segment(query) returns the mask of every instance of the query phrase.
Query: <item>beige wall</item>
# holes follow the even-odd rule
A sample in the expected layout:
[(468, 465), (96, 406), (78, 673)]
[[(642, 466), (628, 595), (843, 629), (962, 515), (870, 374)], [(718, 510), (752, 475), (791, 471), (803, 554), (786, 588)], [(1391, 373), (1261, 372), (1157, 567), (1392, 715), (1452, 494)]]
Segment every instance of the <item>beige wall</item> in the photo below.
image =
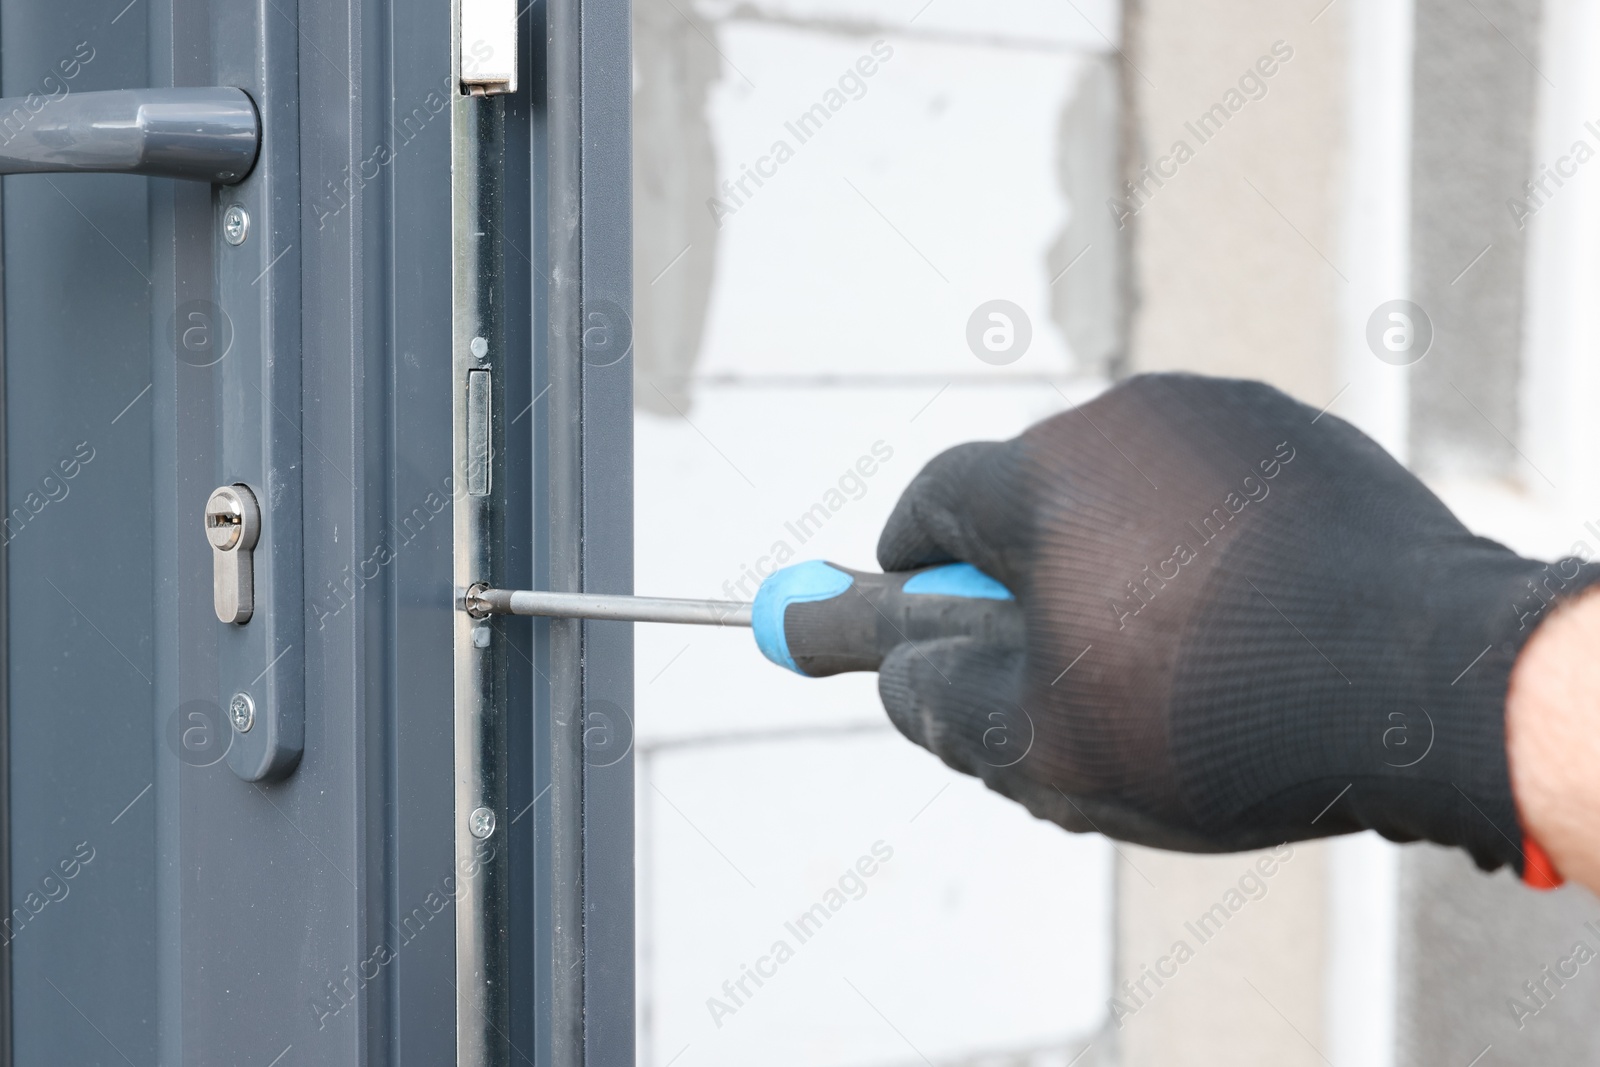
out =
[[(1322, 1015), (1325, 929), (1326, 849), (1319, 843), (1303, 843), (1272, 852), (1196, 857), (1119, 845), (1118, 1004), (1112, 1029), (1120, 1048), (1120, 1067), (1311, 1067), (1324, 1064)], [(1230, 913), (1205, 926), (1198, 920), (1220, 905)], [(1181, 963), (1173, 953), (1179, 941), (1194, 955)], [(1172, 974), (1158, 986), (1149, 969)]]
[[(1137, 0), (1127, 28), (1132, 144), (1124, 146), (1131, 176), (1184, 142), (1194, 156), (1127, 206), (1134, 209), (1133, 272), (1138, 302), (1132, 324), (1131, 370), (1186, 370), (1264, 379), (1320, 408), (1336, 394), (1336, 315), (1342, 287), (1340, 182), (1346, 69), (1341, 8), (1335, 3), (1313, 23), (1319, 5), (1265, 0)], [(1304, 844), (1267, 880), (1265, 897), (1248, 901), (1204, 945), (1184, 926), (1222, 900), (1258, 859), (1256, 855), (1185, 856), (1120, 846), (1117, 979), (1135, 981), (1184, 938), (1196, 953), (1173, 977), (1151, 995), (1115, 1028), (1122, 1067), (1307, 1067), (1324, 1064), (1326, 850), (1319, 844)], [(1294, 53), (1265, 81), (1265, 96), (1247, 99), (1204, 144), (1188, 127), (1217, 102), (1280, 40)]]
[[(1160, 159), (1181, 139), (1195, 155), (1137, 208), (1134, 277), (1140, 304), (1133, 326), (1132, 367), (1137, 370), (1182, 369), (1266, 379), (1320, 408), (1342, 384), (1334, 380), (1335, 311), (1341, 285), (1339, 183), (1345, 79), (1341, 7), (1334, 3), (1312, 24), (1317, 5), (1276, 0), (1135, 0), (1139, 11), (1129, 25), (1128, 55), (1138, 70), (1129, 80), (1139, 144), (1128, 149), (1131, 170)], [(1185, 127), (1223, 97), (1280, 40), (1294, 53), (1266, 82), (1266, 96), (1248, 101), (1204, 144)]]

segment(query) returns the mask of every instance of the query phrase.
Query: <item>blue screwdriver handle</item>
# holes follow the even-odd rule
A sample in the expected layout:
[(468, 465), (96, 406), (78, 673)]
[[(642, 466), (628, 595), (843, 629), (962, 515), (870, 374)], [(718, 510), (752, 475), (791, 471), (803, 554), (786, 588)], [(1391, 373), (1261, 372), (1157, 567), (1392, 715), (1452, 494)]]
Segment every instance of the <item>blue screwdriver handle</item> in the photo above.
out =
[(757, 644), (768, 660), (811, 678), (855, 671), (877, 671), (890, 650), (898, 645), (967, 635), (1001, 643), (1023, 643), (1023, 621), (1020, 607), (1007, 587), (968, 563), (945, 564), (907, 572), (876, 573), (857, 571), (824, 561), (808, 561), (776, 571), (763, 582), (753, 602), (752, 623)]

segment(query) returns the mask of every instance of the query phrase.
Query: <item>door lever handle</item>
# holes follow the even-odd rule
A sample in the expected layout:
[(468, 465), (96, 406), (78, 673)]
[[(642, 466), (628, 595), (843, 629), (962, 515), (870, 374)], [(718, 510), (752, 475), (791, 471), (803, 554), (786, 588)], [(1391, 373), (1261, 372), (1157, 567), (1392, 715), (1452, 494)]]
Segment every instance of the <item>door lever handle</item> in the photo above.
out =
[(229, 87), (143, 89), (74, 93), (60, 98), (20, 97), (0, 99), (0, 174), (55, 172), (114, 172), (228, 184), (242, 182), (254, 165), (260, 145), (260, 122), (254, 103), (243, 90)]

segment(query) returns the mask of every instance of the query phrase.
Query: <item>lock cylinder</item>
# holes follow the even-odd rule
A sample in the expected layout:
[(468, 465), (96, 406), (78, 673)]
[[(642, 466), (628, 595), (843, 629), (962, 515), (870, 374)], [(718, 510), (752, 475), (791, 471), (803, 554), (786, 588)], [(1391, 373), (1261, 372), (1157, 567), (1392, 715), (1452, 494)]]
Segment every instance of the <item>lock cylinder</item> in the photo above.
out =
[(219, 621), (230, 624), (247, 624), (253, 613), (253, 551), (259, 539), (261, 526), (259, 509), (254, 495), (243, 483), (217, 488), (208, 499), (204, 515), (205, 534), (213, 550), (213, 582), (214, 608)]

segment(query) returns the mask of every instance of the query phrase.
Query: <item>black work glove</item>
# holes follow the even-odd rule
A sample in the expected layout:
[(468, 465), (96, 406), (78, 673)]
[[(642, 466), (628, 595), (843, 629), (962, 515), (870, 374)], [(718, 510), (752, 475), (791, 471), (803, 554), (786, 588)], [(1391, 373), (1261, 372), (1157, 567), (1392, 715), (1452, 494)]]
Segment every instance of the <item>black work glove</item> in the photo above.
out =
[(1152, 374), (1131, 380), (1006, 442), (962, 444), (929, 462), (900, 500), (878, 543), (879, 562), (887, 572), (954, 560), (969, 562), (1010, 587), (1026, 617), (1026, 647), (957, 638), (901, 644), (882, 663), (879, 694), (898, 729), (951, 765), (1064, 827), (1187, 852), (1234, 851), (1370, 828), (1395, 841), (1427, 840), (1466, 848), (1481, 867), (1523, 866), (1522, 839), (1508, 778), (1503, 717), (1509, 676), (1518, 651), (1553, 602), (1600, 578), (1600, 566), (1530, 561), (1469, 532), (1431, 492), (1358, 429), (1257, 382)]

